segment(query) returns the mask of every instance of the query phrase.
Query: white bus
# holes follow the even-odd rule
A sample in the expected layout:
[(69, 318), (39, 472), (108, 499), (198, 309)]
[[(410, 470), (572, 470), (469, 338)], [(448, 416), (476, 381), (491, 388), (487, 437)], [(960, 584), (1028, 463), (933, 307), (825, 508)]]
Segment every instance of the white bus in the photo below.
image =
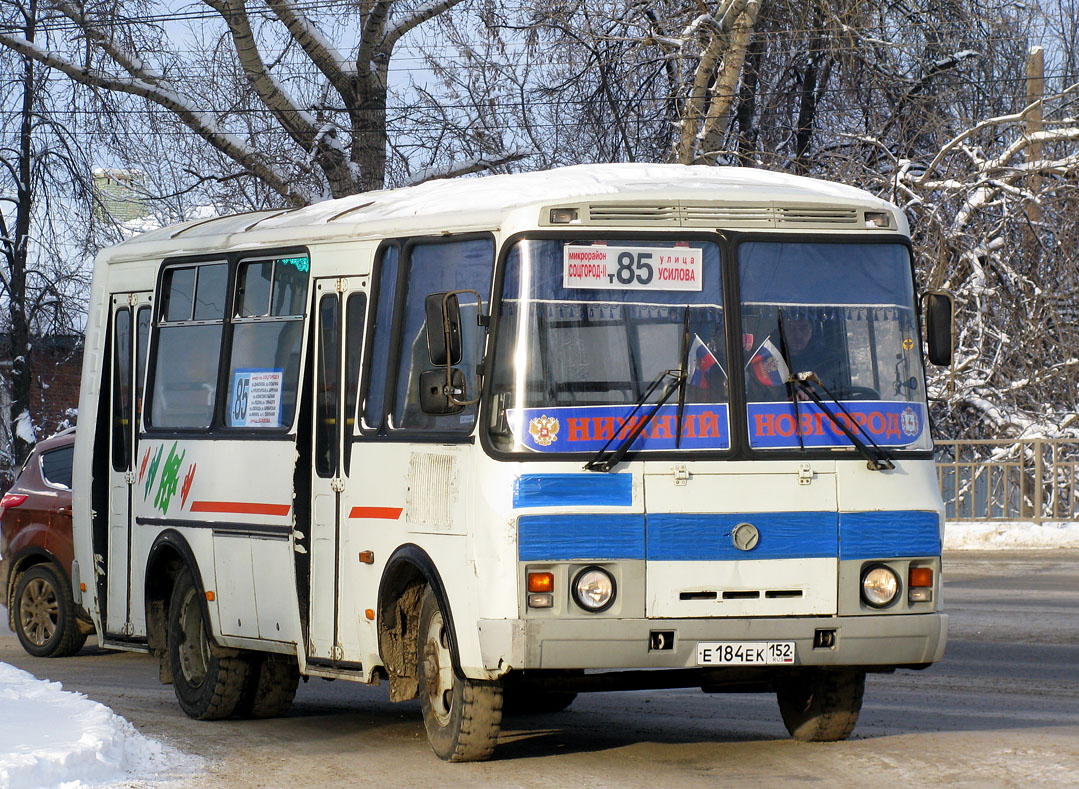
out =
[(925, 342), (940, 363), (950, 354), (948, 304), (936, 295), (926, 300), (936, 323), (921, 333), (907, 224), (897, 207), (851, 187), (749, 169), (623, 164), (430, 183), (309, 206), (190, 222), (145, 234), (100, 253), (92, 285), (76, 453), (74, 586), (106, 646), (152, 653), (187, 715), (201, 719), (285, 714), (301, 675), (388, 684), (392, 701), (419, 697), (430, 743), (441, 758), (461, 762), (491, 755), (504, 712), (558, 711), (584, 691), (676, 687), (775, 693), (784, 724), (796, 739), (831, 741), (849, 736), (860, 710), (866, 673), (922, 668), (942, 658), (948, 628), (940, 597), (942, 506), (934, 473), (922, 355)]

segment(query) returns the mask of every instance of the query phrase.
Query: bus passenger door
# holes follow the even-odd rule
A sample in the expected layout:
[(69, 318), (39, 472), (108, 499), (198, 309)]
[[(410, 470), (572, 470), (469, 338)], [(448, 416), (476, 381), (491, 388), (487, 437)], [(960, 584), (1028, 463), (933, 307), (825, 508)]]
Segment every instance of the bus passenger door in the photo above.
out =
[(347, 287), (347, 280), (333, 278), (315, 280), (315, 303), (312, 450), (311, 515), (309, 548), (310, 552), (310, 583), (307, 652), (309, 662), (337, 662), (342, 656), (339, 634), (340, 544), (341, 529), (340, 502), (345, 483), (342, 467), (343, 416), (342, 395), (342, 293)]
[(132, 635), (131, 612), (131, 597), (132, 489), (138, 482), (138, 437), (142, 406), (147, 346), (151, 319), (150, 292), (114, 294), (112, 298), (111, 370), (109, 524), (105, 562), (107, 578), (104, 621), (106, 634), (126, 637)]

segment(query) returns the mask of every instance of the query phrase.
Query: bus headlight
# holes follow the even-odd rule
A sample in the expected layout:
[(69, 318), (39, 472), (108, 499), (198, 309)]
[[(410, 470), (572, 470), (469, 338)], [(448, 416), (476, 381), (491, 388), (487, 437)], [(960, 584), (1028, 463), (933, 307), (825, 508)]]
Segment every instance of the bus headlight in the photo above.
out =
[(573, 583), (573, 591), (576, 602), (584, 609), (591, 612), (602, 612), (611, 606), (614, 600), (616, 592), (616, 587), (614, 579), (607, 571), (597, 567), (588, 567), (578, 573)]
[(877, 565), (868, 569), (862, 576), (862, 596), (866, 603), (875, 607), (884, 607), (891, 603), (899, 592), (899, 579), (896, 573), (888, 567), (881, 565)]

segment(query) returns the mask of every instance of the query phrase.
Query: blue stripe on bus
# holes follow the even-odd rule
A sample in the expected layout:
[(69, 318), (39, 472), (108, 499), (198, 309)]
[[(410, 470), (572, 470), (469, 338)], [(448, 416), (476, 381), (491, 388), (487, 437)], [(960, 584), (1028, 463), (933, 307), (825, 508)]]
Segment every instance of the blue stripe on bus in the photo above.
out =
[(939, 518), (937, 512), (911, 511), (883, 511), (877, 512), (840, 513), (840, 559), (880, 559), (921, 556), (939, 556), (941, 552), (941, 542)]
[(632, 502), (632, 474), (598, 474), (594, 473), (566, 474), (523, 474), (514, 481), (514, 508), (553, 506), (630, 506)]
[[(647, 559), (659, 561), (722, 561), (835, 557), (838, 545), (838, 518), (835, 512), (786, 512), (781, 513), (725, 514), (648, 514), (647, 519)], [(752, 523), (759, 531), (758, 545), (748, 552), (735, 547), (731, 536), (735, 526), (743, 522)]]
[[(938, 515), (934, 512), (906, 511), (839, 513), (827, 512), (789, 512), (738, 514), (594, 514), (521, 516), (518, 520), (519, 559), (526, 561), (645, 559), (656, 561), (717, 561), (839, 557), (844, 560), (883, 559), (916, 556), (940, 556), (941, 550)], [(759, 529), (759, 543), (751, 552), (736, 549), (730, 534), (740, 522), (750, 522)]]
[(518, 536), (519, 558), (524, 561), (645, 559), (645, 539), (644, 516), (639, 514), (613, 515), (544, 515), (522, 516), (518, 519)]

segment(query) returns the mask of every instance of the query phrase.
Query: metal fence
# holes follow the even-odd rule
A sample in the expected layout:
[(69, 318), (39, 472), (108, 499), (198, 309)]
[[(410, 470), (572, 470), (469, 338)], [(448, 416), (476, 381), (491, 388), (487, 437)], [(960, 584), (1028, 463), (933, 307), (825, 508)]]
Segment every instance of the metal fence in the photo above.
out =
[(953, 521), (1079, 521), (1079, 439), (1031, 439), (1027, 440), (967, 440), (937, 441), (936, 446), (937, 475), (942, 497), (945, 502), (947, 519)]

